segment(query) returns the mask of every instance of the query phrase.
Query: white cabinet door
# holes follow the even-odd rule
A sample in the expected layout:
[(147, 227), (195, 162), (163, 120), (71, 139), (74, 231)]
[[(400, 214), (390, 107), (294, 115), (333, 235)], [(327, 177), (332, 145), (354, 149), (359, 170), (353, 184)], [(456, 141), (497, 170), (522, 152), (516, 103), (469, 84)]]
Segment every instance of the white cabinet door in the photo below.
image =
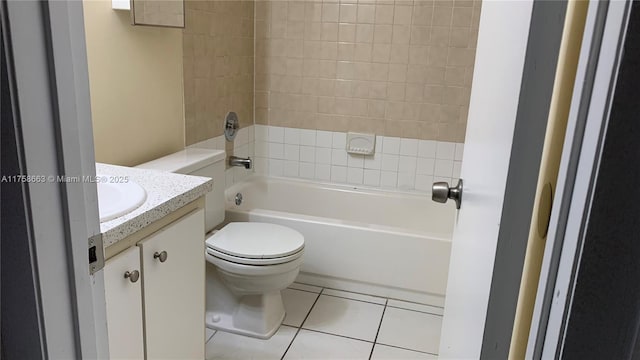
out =
[[(142, 297), (141, 293), (140, 264), (140, 250), (135, 246), (106, 261), (104, 269), (104, 275), (107, 319), (109, 343), (110, 359), (144, 359)], [(124, 276), (128, 271), (129, 277)]]
[(204, 336), (205, 330), (204, 318), (205, 310), (205, 268), (204, 245), (204, 210), (198, 210), (155, 233), (138, 244), (141, 248), (141, 258), (144, 277), (143, 286), (144, 314), (146, 341), (146, 359), (203, 359), (205, 342)]

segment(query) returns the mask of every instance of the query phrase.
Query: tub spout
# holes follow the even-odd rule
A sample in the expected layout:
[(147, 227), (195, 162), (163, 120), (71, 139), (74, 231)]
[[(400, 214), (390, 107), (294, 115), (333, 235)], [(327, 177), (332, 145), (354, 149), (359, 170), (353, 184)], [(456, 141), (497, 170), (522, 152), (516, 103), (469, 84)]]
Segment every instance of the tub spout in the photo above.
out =
[(250, 157), (244, 158), (242, 158), (234, 156), (229, 156), (229, 160), (228, 161), (230, 166), (242, 166), (246, 168), (247, 169), (251, 169), (252, 167), (252, 161)]

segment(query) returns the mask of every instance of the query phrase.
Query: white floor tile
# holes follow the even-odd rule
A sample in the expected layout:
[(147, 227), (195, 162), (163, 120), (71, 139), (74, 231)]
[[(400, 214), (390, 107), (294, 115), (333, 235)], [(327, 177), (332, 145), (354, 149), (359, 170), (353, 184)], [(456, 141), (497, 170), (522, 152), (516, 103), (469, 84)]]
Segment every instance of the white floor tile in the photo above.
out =
[(319, 294), (322, 289), (321, 287), (314, 286), (300, 283), (296, 283), (294, 282), (293, 284), (289, 286), (289, 288), (306, 291), (317, 293)]
[(385, 311), (377, 341), (377, 343), (437, 354), (439, 346), (442, 318), (441, 316), (423, 313), (415, 311), (387, 307)]
[(283, 359), (289, 360), (294, 359), (354, 359), (368, 359), (373, 345), (372, 343), (326, 334), (314, 332), (302, 329), (293, 342)]
[(293, 289), (283, 289), (282, 294), (286, 315), (283, 324), (298, 327), (300, 327), (305, 318), (309, 312), (319, 294)]
[(279, 330), (268, 340), (264, 340), (218, 331), (207, 344), (206, 349), (206, 356), (207, 360), (230, 359), (259, 359), (264, 360), (281, 358), (297, 332), (296, 328), (285, 326), (281, 326)]
[(378, 344), (376, 344), (372, 353), (371, 360), (381, 360), (386, 359), (390, 360), (411, 359), (419, 360), (428, 359), (437, 359), (437, 356), (414, 351), (403, 349), (396, 348)]
[(207, 328), (205, 328), (205, 343), (207, 343), (212, 337), (215, 333), (217, 331)]
[(383, 312), (384, 306), (353, 300), (329, 296), (321, 295), (302, 327), (307, 329), (316, 330), (332, 334), (340, 335), (368, 341), (374, 341)]
[(389, 299), (387, 306), (398, 308), (423, 312), (429, 313), (437, 315), (443, 315), (444, 310), (442, 307), (432, 306), (428, 305), (402, 301), (398, 300)]
[(377, 303), (375, 304), (385, 305), (386, 299), (369, 295), (360, 294), (351, 292), (336, 290), (330, 289), (326, 289), (323, 291), (323, 295), (327, 295), (340, 297), (368, 302)]

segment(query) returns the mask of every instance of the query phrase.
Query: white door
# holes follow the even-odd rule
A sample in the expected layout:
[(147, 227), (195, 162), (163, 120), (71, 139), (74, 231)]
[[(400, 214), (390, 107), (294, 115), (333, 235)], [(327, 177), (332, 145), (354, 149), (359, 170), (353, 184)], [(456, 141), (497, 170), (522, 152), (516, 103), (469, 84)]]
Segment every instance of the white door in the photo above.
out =
[(484, 1), (482, 7), (474, 73), (461, 176), (464, 180), (462, 203), (453, 237), (452, 250), (439, 353), (441, 359), (479, 359), (481, 349), (506, 182), (526, 51), (533, 1)]

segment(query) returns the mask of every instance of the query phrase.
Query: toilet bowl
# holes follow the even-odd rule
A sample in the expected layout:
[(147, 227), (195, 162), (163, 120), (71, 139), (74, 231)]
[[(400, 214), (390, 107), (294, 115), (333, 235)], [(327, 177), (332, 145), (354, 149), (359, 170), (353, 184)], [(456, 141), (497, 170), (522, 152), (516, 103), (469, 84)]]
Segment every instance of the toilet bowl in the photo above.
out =
[[(304, 246), (304, 238), (298, 231), (274, 224), (247, 222), (245, 223), (229, 223), (207, 237), (204, 256), (207, 262), (206, 269), (206, 305), (205, 324), (209, 328), (265, 339), (271, 337), (277, 330), (283, 321), (285, 314), (281, 291), (289, 286), (295, 280), (303, 260)], [(225, 173), (224, 168), (225, 151), (189, 148), (153, 161), (139, 165), (140, 168), (209, 177), (214, 180), (213, 191), (206, 195), (205, 204), (205, 232), (209, 232), (224, 222), (225, 205), (224, 196)]]
[(277, 330), (283, 321), (285, 313), (281, 292), (293, 282), (298, 274), (304, 249), (304, 238), (299, 232), (279, 225), (264, 223), (230, 223), (206, 239), (207, 281), (207, 301), (205, 321), (207, 327), (214, 329), (265, 339), (271, 337)]

